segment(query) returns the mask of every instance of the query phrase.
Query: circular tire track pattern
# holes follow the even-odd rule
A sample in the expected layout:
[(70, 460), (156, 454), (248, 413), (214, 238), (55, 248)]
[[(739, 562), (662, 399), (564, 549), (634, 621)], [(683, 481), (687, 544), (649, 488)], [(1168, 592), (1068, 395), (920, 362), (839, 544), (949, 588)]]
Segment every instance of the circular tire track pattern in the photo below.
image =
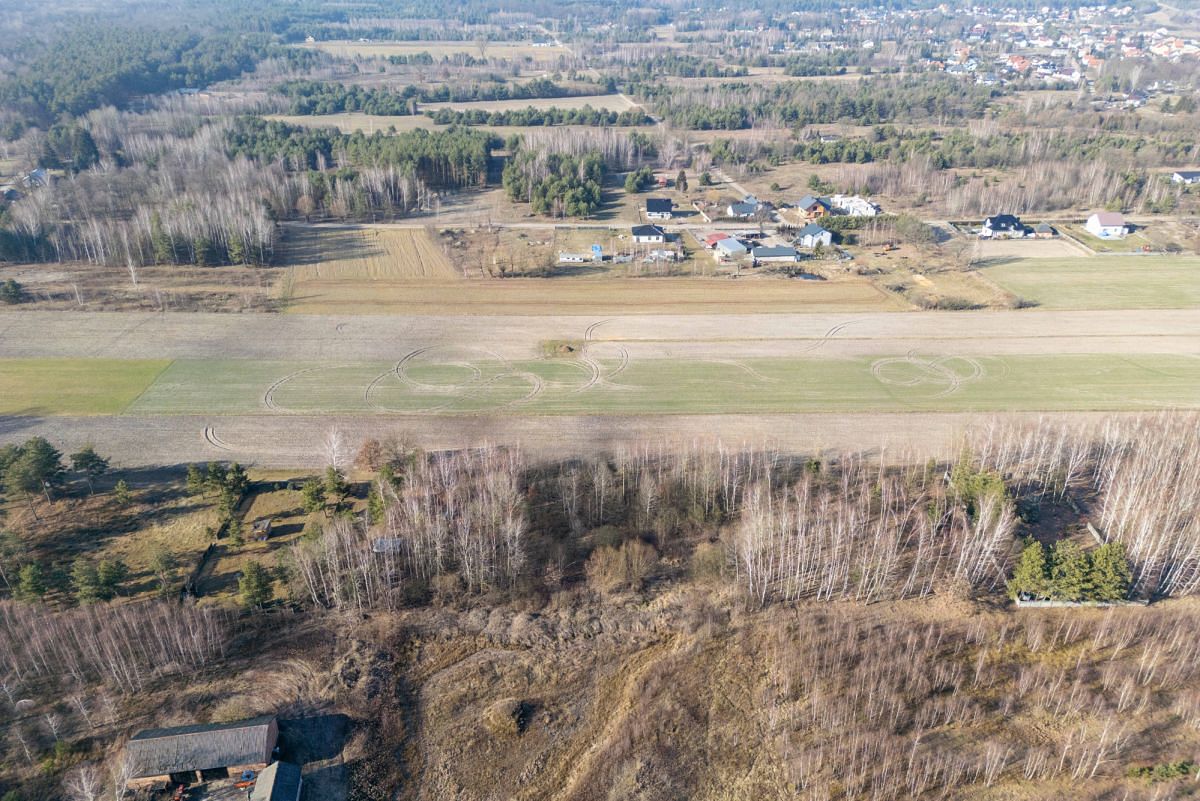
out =
[(206, 426), (204, 430), (204, 438), (210, 445), (219, 450), (227, 451), (231, 451), (234, 449), (218, 437), (213, 426)]
[(959, 356), (924, 358), (910, 353), (901, 357), (890, 357), (876, 360), (871, 366), (872, 376), (883, 385), (914, 389), (925, 388), (937, 390), (927, 398), (942, 398), (958, 392), (964, 384), (979, 380), (986, 375), (986, 370), (977, 359)]
[[(420, 413), (431, 413), (448, 409), (463, 402), (486, 400), (488, 393), (494, 391), (497, 385), (515, 379), (528, 385), (528, 391), (520, 397), (505, 401), (497, 401), (492, 408), (503, 408), (530, 402), (545, 391), (546, 383), (540, 376), (526, 370), (519, 369), (493, 351), (482, 348), (455, 348), (447, 359), (438, 358), (437, 348), (427, 347), (410, 352), (400, 359), (392, 369), (375, 377), (364, 390), (363, 399), (373, 410), (380, 412), (416, 411)], [(425, 406), (417, 410), (397, 409), (382, 404), (372, 398), (383, 382), (393, 378), (413, 393), (444, 398), (443, 402)], [(458, 367), (470, 374), (466, 380), (440, 383), (431, 383), (414, 378), (410, 373), (411, 369), (421, 364)], [(476, 362), (464, 357), (463, 351), (500, 366), (499, 371), (487, 378)]]

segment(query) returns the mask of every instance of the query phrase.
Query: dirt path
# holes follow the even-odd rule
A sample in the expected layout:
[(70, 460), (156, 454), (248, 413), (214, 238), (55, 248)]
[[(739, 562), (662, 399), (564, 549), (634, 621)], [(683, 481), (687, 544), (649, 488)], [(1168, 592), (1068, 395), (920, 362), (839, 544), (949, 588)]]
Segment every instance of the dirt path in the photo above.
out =
[(835, 413), (736, 415), (557, 416), (549, 417), (506, 415), (461, 417), (408, 415), (368, 416), (227, 416), (0, 418), (0, 444), (43, 435), (66, 453), (92, 443), (118, 466), (159, 466), (213, 460), (233, 460), (260, 467), (287, 468), (322, 467), (330, 430), (341, 432), (349, 452), (356, 453), (366, 438), (391, 438), (430, 450), (460, 449), (485, 443), (519, 446), (532, 458), (553, 458), (615, 453), (651, 445), (682, 448), (720, 442), (729, 447), (773, 447), (796, 452), (849, 449), (903, 451), (949, 456), (958, 449), (964, 431), (1001, 417), (1016, 420), (1054, 419), (1094, 421), (1123, 415), (1091, 412), (1050, 414), (884, 413)]

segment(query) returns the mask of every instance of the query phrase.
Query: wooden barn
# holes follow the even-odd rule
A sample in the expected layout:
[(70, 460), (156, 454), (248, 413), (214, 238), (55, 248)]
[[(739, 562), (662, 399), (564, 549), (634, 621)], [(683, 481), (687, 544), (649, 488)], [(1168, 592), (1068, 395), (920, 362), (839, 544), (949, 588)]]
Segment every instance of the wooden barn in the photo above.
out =
[(248, 769), (257, 773), (271, 763), (278, 736), (277, 719), (272, 715), (229, 723), (192, 725), (179, 727), (146, 730), (139, 732), (128, 742), (126, 750), (132, 769), (131, 789), (162, 787), (171, 784), (186, 784), (240, 775)]

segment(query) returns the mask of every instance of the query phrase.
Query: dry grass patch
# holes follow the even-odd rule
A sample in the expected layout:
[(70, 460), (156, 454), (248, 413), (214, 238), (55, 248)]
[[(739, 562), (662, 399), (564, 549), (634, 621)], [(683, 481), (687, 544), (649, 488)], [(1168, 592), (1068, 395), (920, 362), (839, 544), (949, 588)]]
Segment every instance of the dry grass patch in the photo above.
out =
[(600, 278), (580, 280), (530, 278), (477, 281), (392, 281), (356, 282), (325, 279), (298, 283), (288, 311), (313, 314), (382, 313), (429, 315), (678, 314), (730, 314), (804, 312), (882, 311), (906, 308), (905, 304), (862, 279), (829, 281), (704, 279), (700, 278)]

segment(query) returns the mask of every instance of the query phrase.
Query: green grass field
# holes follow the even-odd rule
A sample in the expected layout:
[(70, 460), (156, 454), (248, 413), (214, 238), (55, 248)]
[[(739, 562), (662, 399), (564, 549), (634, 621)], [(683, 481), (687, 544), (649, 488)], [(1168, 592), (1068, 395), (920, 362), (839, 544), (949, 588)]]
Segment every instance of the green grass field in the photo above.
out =
[(508, 362), (472, 353), (418, 354), (401, 363), (323, 364), (180, 359), (164, 369), (162, 362), (16, 361), (0, 363), (0, 380), (17, 378), (21, 391), (4, 393), (5, 414), (137, 414), (141, 415), (333, 413), (534, 414), (775, 413), (795, 412), (1072, 410), (1128, 410), (1200, 407), (1200, 359), (1175, 355), (998, 356), (977, 358), (906, 356), (844, 359), (628, 360), (610, 350), (592, 360), (552, 359)]
[(155, 379), (170, 364), (170, 360), (144, 360), (134, 361), (91, 359), (0, 359), (0, 414), (32, 416), (44, 414), (95, 415), (118, 414), (130, 405)]
[(1200, 258), (1171, 256), (1101, 256), (1092, 258), (1052, 259), (1024, 259), (983, 269), (983, 274), (1006, 289), (1047, 309), (1127, 309), (1188, 308), (1200, 306)]

